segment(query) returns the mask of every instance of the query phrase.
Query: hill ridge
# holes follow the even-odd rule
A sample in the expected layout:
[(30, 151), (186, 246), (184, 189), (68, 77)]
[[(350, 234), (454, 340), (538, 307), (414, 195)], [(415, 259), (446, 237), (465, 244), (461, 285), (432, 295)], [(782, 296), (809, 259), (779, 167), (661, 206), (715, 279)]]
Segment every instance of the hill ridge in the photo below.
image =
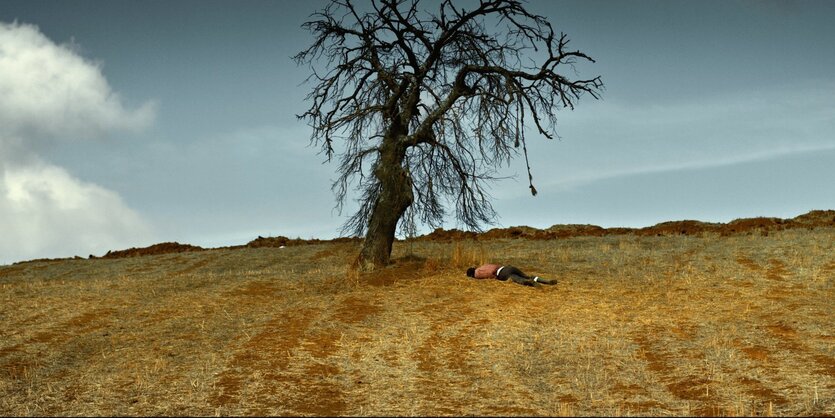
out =
[[(438, 228), (430, 233), (412, 238), (418, 241), (426, 240), (433, 241), (511, 239), (516, 238), (542, 240), (589, 236), (623, 235), (654, 236), (676, 235), (701, 236), (707, 233), (714, 233), (723, 236), (758, 233), (765, 235), (772, 231), (800, 228), (810, 229), (822, 227), (835, 227), (835, 210), (813, 210), (792, 218), (763, 217), (739, 218), (726, 223), (716, 223), (693, 220), (666, 221), (651, 226), (639, 228), (619, 227), (606, 228), (590, 224), (556, 224), (544, 229), (525, 226), (515, 226), (504, 228), (495, 228), (482, 232)], [(220, 249), (257, 248), (270, 247), (277, 248), (289, 246), (345, 242), (360, 242), (362, 238), (352, 237), (342, 237), (331, 239), (292, 239), (285, 236), (265, 237), (260, 236), (243, 245), (209, 248), (174, 242), (165, 242), (139, 248), (134, 247), (122, 250), (112, 250), (100, 257), (89, 255), (89, 259), (107, 259)], [(47, 261), (57, 261), (83, 258), (77, 256), (68, 258), (36, 259), (17, 262), (12, 265), (27, 263)]]

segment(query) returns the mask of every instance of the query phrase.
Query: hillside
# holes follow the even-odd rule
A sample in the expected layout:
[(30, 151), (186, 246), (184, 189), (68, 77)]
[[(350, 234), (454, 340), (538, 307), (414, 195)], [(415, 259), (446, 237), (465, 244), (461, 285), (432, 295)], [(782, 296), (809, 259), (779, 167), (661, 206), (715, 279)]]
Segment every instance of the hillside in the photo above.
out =
[[(607, 230), (592, 226), (556, 226), (542, 231), (519, 226), (472, 236), (460, 231), (440, 231), (412, 240), (395, 242), (393, 266), (370, 274), (360, 274), (349, 267), (359, 248), (356, 240), (308, 241), (279, 237), (259, 238), (242, 247), (207, 249), (169, 242), (144, 249), (121, 250), (88, 259), (41, 260), (0, 267), (0, 415), (355, 415), (762, 415), (833, 416), (835, 410), (835, 213), (818, 211), (789, 220), (761, 218), (714, 225), (682, 220), (639, 230)], [(504, 262), (561, 282), (555, 286), (524, 287), (507, 282), (472, 280), (463, 275), (467, 266), (486, 261)]]

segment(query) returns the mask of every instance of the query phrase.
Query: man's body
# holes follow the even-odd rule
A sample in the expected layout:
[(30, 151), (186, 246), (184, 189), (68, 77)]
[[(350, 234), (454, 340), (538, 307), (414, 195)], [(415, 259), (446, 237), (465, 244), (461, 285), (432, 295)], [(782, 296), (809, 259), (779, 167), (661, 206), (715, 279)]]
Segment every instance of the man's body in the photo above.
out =
[(494, 264), (485, 264), (477, 268), (473, 266), (467, 270), (467, 276), (479, 279), (488, 279), (493, 278), (504, 281), (509, 278), (516, 283), (524, 285), (533, 286), (537, 283), (552, 285), (557, 283), (557, 280), (544, 279), (540, 277), (527, 275), (514, 266)]

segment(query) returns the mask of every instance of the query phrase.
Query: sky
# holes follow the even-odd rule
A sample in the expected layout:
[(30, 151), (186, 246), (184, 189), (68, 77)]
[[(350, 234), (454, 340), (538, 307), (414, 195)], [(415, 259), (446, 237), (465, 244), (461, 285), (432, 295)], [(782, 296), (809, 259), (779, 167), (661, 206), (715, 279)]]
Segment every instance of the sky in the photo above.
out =
[[(114, 250), (172, 241), (210, 247), (244, 244), (260, 235), (327, 239), (336, 237), (351, 208), (338, 214), (330, 185), (337, 168), (309, 145), (311, 128), (294, 116), (307, 110), (308, 69), (290, 59), (313, 39), (300, 25), (325, 1), (150, 1), (22, 1), (0, 0), (0, 265), (28, 259), (99, 255)], [(666, 221), (690, 219), (716, 223), (757, 216), (789, 218), (816, 209), (835, 209), (835, 24), (835, 1), (529, 1), (528, 10), (543, 15), (571, 40), (570, 46), (591, 55), (597, 63), (577, 67), (580, 77), (601, 75), (606, 88), (600, 101), (584, 96), (574, 110), (559, 111), (556, 141), (530, 134), (528, 145), (537, 197), (529, 195), (523, 158), (518, 158), (503, 172), (512, 177), (492, 184), (493, 205), (500, 217), (485, 228), (524, 225), (542, 228), (557, 224), (643, 227)], [(444, 228), (461, 228), (453, 218), (445, 220)]]

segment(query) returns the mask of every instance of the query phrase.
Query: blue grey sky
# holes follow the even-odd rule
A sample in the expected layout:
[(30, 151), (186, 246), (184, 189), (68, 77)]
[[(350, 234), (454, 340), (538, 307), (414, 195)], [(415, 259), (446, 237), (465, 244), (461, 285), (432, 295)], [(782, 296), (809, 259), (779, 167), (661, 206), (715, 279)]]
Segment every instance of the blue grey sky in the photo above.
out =
[[(0, 92), (0, 135), (0, 264), (33, 258), (100, 255), (109, 250), (174, 241), (210, 247), (243, 244), (259, 235), (326, 239), (335, 237), (349, 212), (337, 214), (329, 185), (337, 169), (308, 145), (311, 128), (294, 116), (306, 110), (307, 68), (296, 66), (291, 57), (313, 39), (300, 26), (324, 1), (0, 1)], [(528, 193), (523, 159), (517, 159), (504, 173), (516, 177), (493, 184), (494, 205), (500, 215), (495, 226), (527, 225), (541, 227), (569, 223), (640, 227), (670, 220), (692, 219), (717, 222), (756, 216), (792, 217), (814, 209), (835, 209), (835, 26), (833, 1), (583, 1), (530, 1), (528, 10), (545, 16), (571, 39), (571, 46), (592, 55), (598, 63), (578, 67), (581, 76), (601, 75), (606, 87), (601, 101), (585, 96), (574, 111), (562, 111), (558, 126), (559, 141), (531, 136), (529, 150), (538, 197)], [(446, 228), (459, 227), (453, 219), (447, 219)]]

